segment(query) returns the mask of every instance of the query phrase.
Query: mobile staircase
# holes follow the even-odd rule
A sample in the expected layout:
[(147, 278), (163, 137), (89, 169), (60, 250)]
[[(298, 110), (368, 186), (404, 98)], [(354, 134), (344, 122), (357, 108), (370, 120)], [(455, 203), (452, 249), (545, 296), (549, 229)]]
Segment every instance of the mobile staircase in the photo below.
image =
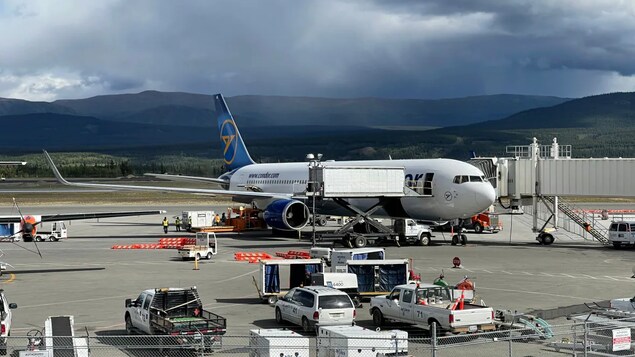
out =
[[(582, 215), (570, 205), (564, 202), (559, 198), (557, 206), (558, 210), (564, 214), (574, 222), (581, 227), (595, 239), (604, 245), (609, 245), (610, 243), (606, 233), (606, 228), (602, 227), (603, 229), (599, 229), (593, 225)], [(556, 212), (554, 212), (552, 208), (555, 204), (555, 200), (554, 196), (540, 196), (544, 203), (551, 213), (551, 216), (546, 221), (542, 228), (539, 230), (540, 234), (537, 239), (543, 244), (547, 245), (553, 242), (553, 237), (545, 228), (551, 219), (553, 219)]]

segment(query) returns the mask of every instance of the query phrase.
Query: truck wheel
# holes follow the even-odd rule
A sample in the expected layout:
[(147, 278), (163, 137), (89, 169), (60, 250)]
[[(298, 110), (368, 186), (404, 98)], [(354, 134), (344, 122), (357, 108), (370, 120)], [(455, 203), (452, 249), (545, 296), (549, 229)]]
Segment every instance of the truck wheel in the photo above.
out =
[(458, 235), (454, 235), (453, 237), (452, 235), (451, 245), (455, 246), (456, 245), (459, 243), (459, 237)]
[(366, 238), (362, 236), (356, 236), (354, 240), (354, 244), (356, 248), (362, 248), (366, 246), (367, 242)]
[(378, 309), (374, 309), (373, 313), (372, 314), (373, 322), (374, 326), (379, 327), (383, 326), (385, 322), (382, 312)]
[(475, 233), (479, 233), (479, 234), (483, 232), (483, 226), (479, 223), (478, 222), (474, 224), (474, 228), (473, 228), (475, 232)]
[(197, 260), (201, 260), (201, 256), (200, 253), (196, 253), (196, 255), (195, 259)]
[(133, 326), (130, 315), (127, 314), (125, 317), (125, 326), (126, 332), (128, 335), (132, 335), (133, 333)]
[(550, 234), (544, 234), (542, 240), (544, 245), (551, 245), (554, 241), (554, 237)]
[(431, 243), (431, 237), (430, 233), (421, 233), (418, 240), (417, 241), (417, 245), (424, 246), (429, 246)]
[(210, 252), (208, 252), (206, 256), (207, 261), (208, 260), (211, 260), (213, 256), (214, 255)]
[(37, 242), (41, 242), (45, 240), (40, 236), (36, 236), (34, 240)]
[(307, 318), (305, 317), (303, 317), (301, 322), (302, 328), (304, 332), (309, 332), (311, 331), (311, 327), (309, 322)]
[(317, 221), (318, 226), (326, 226), (327, 222), (326, 218), (322, 217), (320, 217)]
[(465, 246), (467, 243), (467, 236), (465, 234), (461, 234), (461, 245)]
[(277, 296), (273, 295), (267, 298), (267, 301), (269, 305), (274, 306), (276, 303), (278, 299)]
[(276, 308), (275, 311), (275, 319), (278, 324), (282, 324), (283, 322), (282, 316), (281, 314), (281, 310), (278, 308)]
[(57, 242), (59, 239), (53, 236), (50, 236), (49, 239), (49, 241), (53, 242)]

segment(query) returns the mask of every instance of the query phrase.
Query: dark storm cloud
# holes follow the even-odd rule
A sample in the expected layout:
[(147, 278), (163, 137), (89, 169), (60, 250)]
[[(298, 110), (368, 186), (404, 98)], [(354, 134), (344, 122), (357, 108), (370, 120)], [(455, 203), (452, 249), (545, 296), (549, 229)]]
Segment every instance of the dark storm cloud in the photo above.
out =
[(579, 96), (609, 91), (634, 90), (635, 56), (635, 3), (628, 1), (469, 1), (465, 0), (395, 1), (338, 0), (310, 1), (175, 1), (116, 0), (92, 2), (66, 0), (61, 2), (8, 0), (0, 8), (0, 34), (6, 55), (0, 56), (0, 95), (38, 99), (71, 98), (148, 89), (210, 93), (219, 91), (228, 94), (262, 94), (359, 97), (364, 96), (437, 98), (498, 93), (518, 93)]

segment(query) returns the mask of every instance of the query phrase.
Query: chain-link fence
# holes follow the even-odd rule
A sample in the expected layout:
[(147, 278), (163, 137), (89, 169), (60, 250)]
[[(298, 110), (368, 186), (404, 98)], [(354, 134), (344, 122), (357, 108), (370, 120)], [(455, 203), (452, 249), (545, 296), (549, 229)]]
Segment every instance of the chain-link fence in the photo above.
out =
[(365, 334), (351, 330), (351, 337), (347, 338), (330, 335), (306, 335), (290, 331), (278, 334), (273, 330), (253, 330), (250, 336), (213, 336), (205, 335), (151, 336), (138, 335), (134, 336), (95, 335), (70, 337), (16, 336), (7, 337), (6, 346), (0, 348), (0, 353), (18, 357), (125, 356), (143, 357), (158, 356), (221, 356), (282, 357), (407, 356), (438, 357), (481, 356), (610, 356), (635, 355), (635, 350), (630, 342), (635, 326), (635, 318), (615, 319), (592, 315), (589, 319), (571, 324), (537, 328), (511, 328), (485, 333), (437, 336), (418, 329), (407, 338), (404, 333), (387, 334), (383, 337), (371, 337), (373, 330)]

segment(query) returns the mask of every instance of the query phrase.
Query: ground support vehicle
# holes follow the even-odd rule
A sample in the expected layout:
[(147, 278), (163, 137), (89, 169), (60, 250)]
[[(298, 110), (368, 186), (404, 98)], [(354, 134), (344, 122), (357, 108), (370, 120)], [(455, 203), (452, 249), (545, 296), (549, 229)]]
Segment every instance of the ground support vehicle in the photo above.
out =
[(488, 212), (484, 212), (471, 217), (470, 220), (463, 221), (463, 228), (470, 230), (472, 230), (476, 233), (482, 233), (486, 232), (493, 233), (497, 233), (502, 230), (502, 224), (500, 223), (498, 215), (492, 214)]
[(196, 245), (185, 245), (181, 248), (178, 249), (178, 253), (183, 260), (192, 259), (200, 260), (200, 259), (204, 258), (208, 260), (211, 260), (213, 256), (218, 253), (217, 239), (215, 233), (196, 233)]
[(353, 325), (356, 317), (356, 310), (349, 296), (345, 293), (336, 289), (322, 286), (309, 286), (307, 287), (300, 287), (291, 289), (286, 295), (276, 302), (274, 311), (276, 322), (280, 324), (286, 321), (302, 326), (304, 332), (314, 331), (319, 326)]
[(311, 286), (325, 286), (337, 289), (348, 294), (353, 302), (355, 307), (358, 308), (362, 306), (361, 301), (361, 297), (358, 288), (357, 275), (350, 273), (315, 273), (311, 275)]
[(379, 331), (367, 329), (359, 326), (325, 326), (319, 328), (317, 334), (317, 341), (318, 357), (327, 357), (336, 356), (340, 357), (377, 356), (392, 356), (407, 355), (408, 347), (408, 332), (399, 330), (387, 330)]
[(365, 298), (379, 295), (383, 295), (391, 291), (395, 286), (408, 283), (409, 275), (409, 263), (408, 259), (393, 259), (389, 260), (349, 260), (341, 271), (357, 275), (358, 289), (361, 297)]
[(0, 322), (1, 326), (0, 335), (0, 355), (5, 355), (7, 351), (6, 349), (7, 343), (7, 338), (10, 334), (12, 323), (12, 311), (10, 310), (17, 308), (17, 304), (8, 302), (4, 293), (4, 290), (0, 289)]
[(635, 297), (631, 297), (633, 298), (625, 298), (611, 299), (610, 302), (610, 308), (621, 311), (631, 312), (635, 312)]
[(310, 345), (309, 338), (301, 335), (293, 331), (284, 329), (255, 329), (250, 331), (249, 347), (250, 357), (277, 357), (281, 356), (310, 357)]
[(311, 274), (324, 272), (325, 268), (324, 262), (320, 259), (264, 259), (260, 260), (259, 279), (253, 278), (254, 284), (262, 301), (274, 305), (279, 297), (284, 296), (291, 288), (311, 285)]
[(125, 312), (124, 317), (126, 330), (129, 335), (135, 332), (157, 335), (170, 335), (174, 337), (161, 343), (172, 345), (180, 345), (184, 348), (197, 350), (201, 349), (210, 350), (222, 347), (222, 336), (226, 331), (226, 319), (209, 311), (203, 309), (203, 305), (199, 297), (196, 287), (189, 288), (163, 288), (151, 289), (143, 291), (136, 300), (126, 299), (125, 304)]
[(88, 342), (86, 338), (78, 337), (74, 337), (74, 317), (69, 315), (64, 316), (53, 316), (46, 318), (43, 336), (45, 350), (49, 351), (49, 356), (57, 356), (59, 355), (71, 357), (89, 357)]
[(635, 221), (618, 221), (610, 224), (609, 230), (609, 241), (615, 248), (619, 248), (622, 246), (631, 246), (635, 245)]
[(67, 239), (68, 237), (67, 229), (63, 221), (57, 221), (52, 224), (50, 231), (40, 231), (38, 230), (34, 238), (36, 241), (41, 242), (47, 240), (54, 242), (58, 241), (62, 239)]
[(432, 236), (430, 226), (423, 224), (411, 219), (396, 219), (393, 225), (393, 229), (399, 235), (400, 244), (408, 243), (423, 246), (430, 245)]
[(453, 301), (449, 288), (431, 284), (407, 284), (396, 286), (389, 295), (373, 297), (370, 302), (370, 310), (375, 326), (380, 327), (388, 320), (419, 325), (428, 328), (432, 331), (432, 324), (436, 324), (436, 332), (445, 331), (453, 333), (469, 333), (495, 330), (493, 309), (489, 307), (463, 302), (459, 299)]
[(385, 248), (367, 248), (337, 249), (322, 247), (312, 247), (309, 252), (310, 258), (316, 258), (324, 260), (327, 265), (334, 271), (336, 267), (345, 265), (346, 261), (351, 260), (365, 260), (369, 259), (382, 260), (385, 258)]

